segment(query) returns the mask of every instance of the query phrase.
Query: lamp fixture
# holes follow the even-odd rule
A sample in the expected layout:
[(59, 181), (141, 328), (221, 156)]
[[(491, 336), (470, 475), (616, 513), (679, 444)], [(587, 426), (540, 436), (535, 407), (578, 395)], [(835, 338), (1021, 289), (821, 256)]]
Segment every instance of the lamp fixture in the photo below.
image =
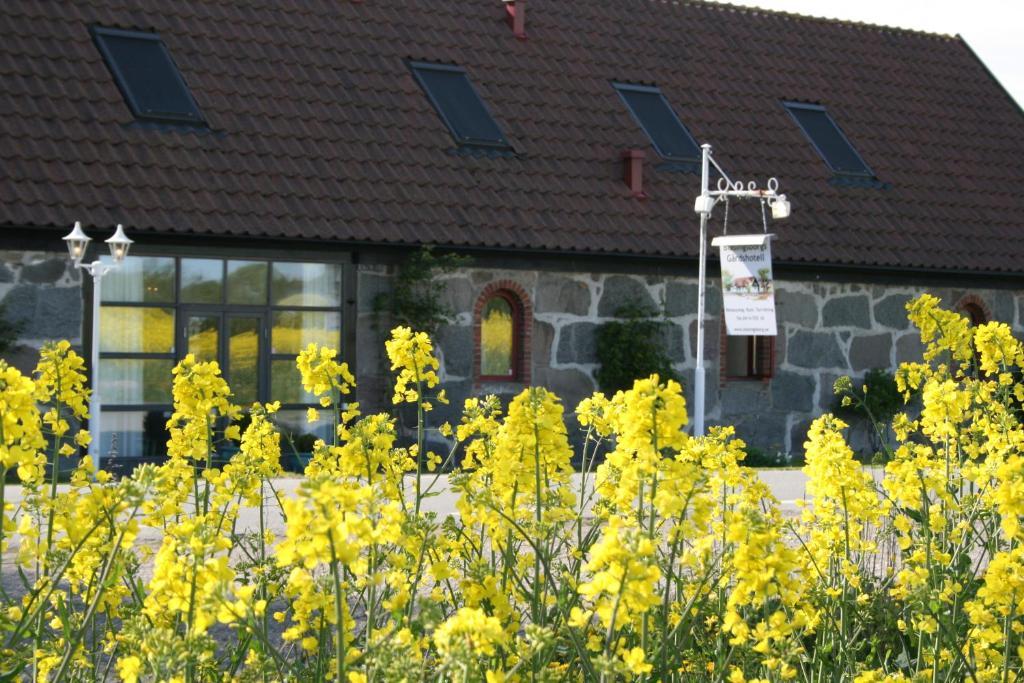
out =
[(85, 255), (89, 243), (92, 239), (82, 231), (81, 222), (76, 221), (71, 232), (62, 238), (65, 242), (70, 256), (76, 267), (80, 264)]
[(782, 194), (769, 201), (773, 220), (779, 220), (789, 218), (791, 214), (791, 205), (785, 194)]
[(133, 240), (127, 237), (124, 232), (122, 224), (118, 224), (114, 235), (106, 240), (112, 257), (116, 265), (122, 263), (127, 255)]

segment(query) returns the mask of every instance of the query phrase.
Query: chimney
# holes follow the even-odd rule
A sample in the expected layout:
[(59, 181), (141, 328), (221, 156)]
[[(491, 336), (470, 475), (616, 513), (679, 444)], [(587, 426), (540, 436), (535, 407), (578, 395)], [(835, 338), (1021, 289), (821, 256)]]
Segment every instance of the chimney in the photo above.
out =
[(519, 40), (527, 40), (525, 29), (526, 11), (526, 0), (504, 0), (507, 20), (513, 31), (514, 37)]
[(638, 149), (629, 149), (622, 152), (623, 168), (623, 177), (624, 181), (629, 188), (633, 197), (639, 199), (645, 199), (647, 196), (643, 189), (643, 163), (645, 156), (645, 151)]

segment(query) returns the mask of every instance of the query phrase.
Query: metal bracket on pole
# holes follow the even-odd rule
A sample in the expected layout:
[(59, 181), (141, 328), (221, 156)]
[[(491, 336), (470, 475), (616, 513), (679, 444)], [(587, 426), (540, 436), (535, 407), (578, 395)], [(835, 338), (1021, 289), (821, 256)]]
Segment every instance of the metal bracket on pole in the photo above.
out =
[[(707, 224), (715, 205), (720, 201), (734, 197), (743, 198), (756, 198), (770, 205), (773, 218), (777, 219), (788, 218), (791, 205), (784, 194), (778, 194), (778, 182), (776, 178), (769, 178), (766, 189), (759, 189), (754, 181), (745, 183), (731, 180), (722, 168), (712, 158), (711, 145), (706, 143), (700, 146), (702, 150), (701, 169), (701, 191), (695, 200), (694, 209), (700, 216), (700, 228), (698, 281), (697, 342), (694, 384), (694, 420), (693, 435), (702, 437), (705, 432), (705, 387), (706, 373), (704, 360), (707, 239)], [(712, 164), (720, 175), (716, 191), (709, 188), (709, 172)]]

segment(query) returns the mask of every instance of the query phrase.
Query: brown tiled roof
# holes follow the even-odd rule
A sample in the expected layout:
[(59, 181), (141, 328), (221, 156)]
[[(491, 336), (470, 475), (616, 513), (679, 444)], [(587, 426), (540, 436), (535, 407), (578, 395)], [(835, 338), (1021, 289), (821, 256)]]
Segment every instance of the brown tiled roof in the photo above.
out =
[[(794, 203), (792, 220), (774, 226), (778, 261), (1019, 273), (1024, 271), (1024, 116), (961, 39), (703, 3), (650, 0), (529, 0), (525, 42), (513, 38), (500, 0), (75, 0), (3, 0), (0, 25), (0, 224), (12, 228), (127, 223), (141, 240), (148, 232), (382, 243), (447, 245), (656, 256), (695, 255), (697, 175), (654, 168), (661, 162), (611, 86), (611, 80), (658, 84), (697, 140), (715, 145), (717, 159), (737, 178), (777, 176)], [(90, 24), (159, 31), (189, 85), (212, 130), (154, 129), (135, 122), (89, 34)], [(408, 58), (463, 65), (516, 150), (514, 155), (465, 154), (457, 146), (405, 65)], [(824, 103), (886, 189), (830, 185), (831, 173), (781, 105), (781, 99)], [(627, 148), (648, 148), (644, 200), (633, 199), (622, 180), (621, 151)]]

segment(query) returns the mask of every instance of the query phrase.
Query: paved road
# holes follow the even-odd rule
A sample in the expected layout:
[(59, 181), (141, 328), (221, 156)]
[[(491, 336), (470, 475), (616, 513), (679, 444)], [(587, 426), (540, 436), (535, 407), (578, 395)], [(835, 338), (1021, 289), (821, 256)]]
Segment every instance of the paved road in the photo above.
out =
[[(800, 470), (760, 470), (759, 475), (768, 485), (780, 503), (784, 514), (795, 515), (797, 511), (796, 502), (804, 498), (806, 477)], [(447, 477), (441, 476), (435, 481), (432, 475), (424, 479), (424, 487), (432, 486), (431, 492), (439, 493), (424, 500), (423, 509), (428, 512), (436, 512), (440, 518), (455, 513), (456, 496), (447, 490)], [(5, 588), (16, 593), (20, 590), (14, 568), (14, 547), (9, 547), (3, 558), (3, 571), (0, 580)], [(257, 531), (260, 527), (256, 508), (244, 507), (240, 510), (237, 528), (238, 533)], [(162, 533), (159, 529), (142, 527), (136, 543), (158, 548), (162, 539)], [(284, 496), (292, 493), (303, 480), (297, 476), (276, 479), (273, 483), (275, 489)], [(278, 510), (270, 510), (267, 528), (281, 538), (284, 533), (283, 517)], [(5, 501), (16, 506), (21, 501), (21, 489), (17, 486), (7, 485), (5, 489)], [(150, 562), (141, 568), (140, 578), (148, 580), (152, 567)], [(59, 490), (67, 490), (67, 486), (60, 486)]]
[[(768, 485), (785, 510), (790, 511), (795, 509), (797, 501), (805, 497), (806, 476), (799, 469), (759, 469), (759, 475)], [(455, 504), (456, 496), (448, 491), (446, 476), (439, 476), (435, 483), (432, 475), (423, 479), (425, 488), (433, 482), (431, 491), (440, 494), (426, 499), (423, 506), (425, 510), (435, 512), (442, 516), (456, 513)], [(258, 519), (255, 509), (243, 508), (240, 517), (240, 529), (249, 530), (258, 528)], [(274, 481), (274, 487), (284, 494), (292, 493), (303, 479), (297, 477), (282, 477)], [(7, 485), (5, 492), (5, 501), (16, 505), (21, 500), (21, 489), (17, 486)], [(67, 490), (62, 485), (61, 490)]]

